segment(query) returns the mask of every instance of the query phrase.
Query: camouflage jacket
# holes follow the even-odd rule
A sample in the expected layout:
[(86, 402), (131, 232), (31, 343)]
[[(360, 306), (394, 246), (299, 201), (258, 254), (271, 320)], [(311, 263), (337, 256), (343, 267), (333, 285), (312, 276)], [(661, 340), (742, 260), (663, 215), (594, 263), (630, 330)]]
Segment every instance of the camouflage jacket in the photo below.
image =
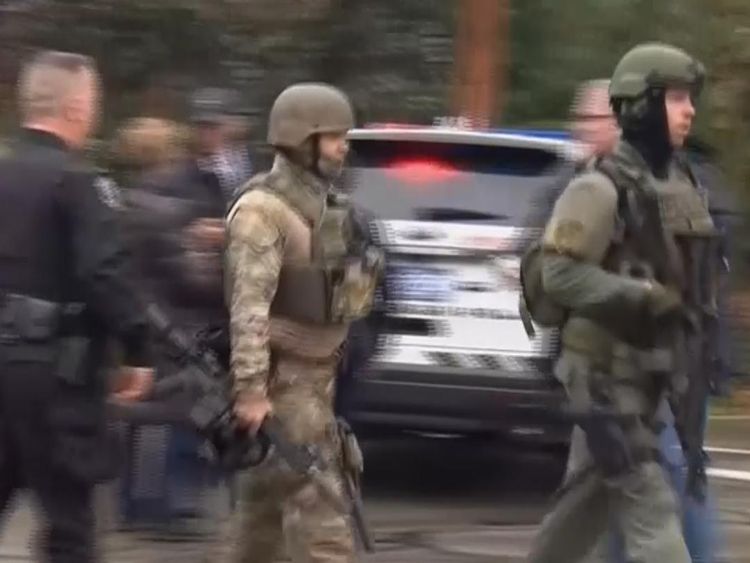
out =
[(277, 155), (271, 171), (250, 181), (250, 187), (235, 202), (228, 215), (228, 244), (226, 256), (226, 295), (231, 317), (232, 367), (236, 389), (264, 393), (268, 391), (272, 353), (280, 358), (285, 355), (315, 361), (331, 359), (343, 343), (348, 328), (346, 324), (310, 324), (271, 314), (271, 306), (277, 293), (282, 265), (310, 264), (313, 233), (319, 225), (326, 207), (327, 186), (322, 180), (291, 162), (282, 155)]

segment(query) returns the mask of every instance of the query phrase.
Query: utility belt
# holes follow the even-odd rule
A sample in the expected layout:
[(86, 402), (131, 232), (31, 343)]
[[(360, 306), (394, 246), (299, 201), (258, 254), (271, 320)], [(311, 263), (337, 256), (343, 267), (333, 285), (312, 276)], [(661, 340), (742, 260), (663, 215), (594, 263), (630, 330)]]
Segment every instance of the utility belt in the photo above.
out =
[(85, 305), (78, 303), (59, 303), (16, 293), (0, 294), (0, 349), (7, 358), (19, 358), (28, 354), (27, 360), (54, 361), (56, 365), (56, 375), (70, 384), (81, 385), (86, 382), (91, 344), (90, 340), (81, 329)]
[(675, 368), (674, 350), (670, 348), (657, 346), (646, 348), (636, 347), (620, 340), (598, 323), (586, 318), (573, 316), (568, 321), (561, 334), (561, 342), (564, 347), (588, 357), (594, 366), (606, 372), (610, 371), (615, 361), (630, 361), (644, 373), (662, 374), (672, 372)]
[(605, 476), (614, 477), (625, 473), (642, 463), (656, 459), (653, 454), (658, 450), (658, 435), (664, 427), (656, 410), (665, 389), (672, 356), (667, 350), (651, 349), (638, 349), (618, 341), (601, 328), (593, 332), (598, 325), (586, 319), (574, 318), (572, 328), (583, 327), (567, 333), (568, 341), (564, 343), (565, 349), (556, 366), (555, 374), (565, 386), (569, 402), (563, 413), (584, 431), (587, 445), (595, 464)]
[(297, 321), (315, 324), (338, 324), (352, 321), (367, 316), (372, 308), (376, 288), (382, 269), (382, 254), (373, 247), (363, 257), (347, 257), (332, 264), (284, 265), (281, 270), (277, 291), (271, 307), (271, 313)]
[(662, 458), (657, 443), (652, 443), (638, 434), (639, 427), (649, 428), (657, 437), (664, 425), (655, 420), (653, 415), (634, 414), (628, 415), (608, 411), (606, 407), (591, 405), (587, 411), (570, 418), (583, 430), (588, 448), (595, 464), (605, 477), (617, 477), (631, 471), (638, 465), (652, 461), (660, 462)]
[(63, 328), (66, 306), (58, 303), (15, 293), (0, 294), (0, 344), (6, 345), (19, 343), (44, 343), (59, 337)]

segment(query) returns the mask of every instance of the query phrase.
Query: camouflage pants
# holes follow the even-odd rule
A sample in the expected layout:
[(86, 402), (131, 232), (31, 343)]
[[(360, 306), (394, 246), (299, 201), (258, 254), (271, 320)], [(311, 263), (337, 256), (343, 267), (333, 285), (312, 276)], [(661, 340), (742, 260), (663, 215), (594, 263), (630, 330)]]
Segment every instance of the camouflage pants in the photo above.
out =
[[(243, 476), (239, 513), (235, 523), (233, 557), (234, 563), (272, 563), (285, 555), (295, 563), (350, 563), (355, 561), (354, 541), (347, 516), (341, 514), (328, 504), (314, 483), (292, 472), (285, 463), (273, 454), (266, 461)], [(277, 365), (269, 392), (276, 416), (282, 421), (291, 441), (302, 444), (315, 444), (330, 468), (323, 475), (341, 489), (340, 446), (332, 406), (332, 396), (335, 365), (307, 364), (282, 358)]]
[(606, 480), (596, 471), (580, 472), (591, 465), (591, 458), (586, 445), (584, 433), (576, 427), (572, 440), (566, 487), (553, 509), (545, 518), (534, 541), (528, 560), (534, 563), (568, 563), (606, 560), (605, 540), (613, 520), (619, 525), (623, 533), (627, 561), (635, 563), (690, 563), (690, 558), (683, 538), (676, 497), (662, 467), (656, 462), (641, 463), (621, 477)]
[[(240, 503), (240, 513), (237, 518), (232, 561), (238, 563), (273, 563), (286, 555), (295, 563), (349, 563), (355, 561), (353, 540), (347, 519), (330, 507), (320, 495), (315, 485), (292, 474), (279, 462), (269, 460), (268, 464), (247, 474)], [(332, 479), (339, 479), (334, 475), (328, 475)]]

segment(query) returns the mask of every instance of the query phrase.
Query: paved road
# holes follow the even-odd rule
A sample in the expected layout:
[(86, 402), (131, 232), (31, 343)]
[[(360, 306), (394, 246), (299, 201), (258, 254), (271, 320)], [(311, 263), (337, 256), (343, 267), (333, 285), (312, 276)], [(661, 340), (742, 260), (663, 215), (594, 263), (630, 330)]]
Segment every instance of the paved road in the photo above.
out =
[[(368, 563), (451, 563), (522, 562), (537, 523), (544, 512), (549, 496), (560, 476), (561, 458), (559, 453), (496, 443), (447, 440), (402, 439), (398, 441), (367, 444), (366, 496), (368, 516), (375, 531), (378, 553), (364, 559)], [(710, 441), (713, 463), (711, 483), (719, 504), (722, 529), (727, 539), (726, 560), (735, 563), (750, 563), (750, 419), (712, 420)], [(220, 562), (223, 545), (219, 541), (210, 546), (187, 543), (155, 542), (132, 535), (109, 534), (105, 543), (111, 561), (118, 563)], [(0, 561), (27, 561), (31, 516), (27, 506), (22, 506), (9, 523), (2, 538)]]

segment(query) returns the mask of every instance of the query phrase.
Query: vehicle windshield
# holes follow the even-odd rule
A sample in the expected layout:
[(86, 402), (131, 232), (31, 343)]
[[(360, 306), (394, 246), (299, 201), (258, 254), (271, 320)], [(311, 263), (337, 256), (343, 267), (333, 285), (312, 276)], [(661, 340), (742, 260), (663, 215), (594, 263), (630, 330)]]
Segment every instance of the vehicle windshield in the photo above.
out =
[(355, 202), (382, 219), (477, 222), (516, 226), (523, 225), (538, 204), (559, 185), (565, 162), (552, 149), (388, 140), (353, 140), (349, 176)]

